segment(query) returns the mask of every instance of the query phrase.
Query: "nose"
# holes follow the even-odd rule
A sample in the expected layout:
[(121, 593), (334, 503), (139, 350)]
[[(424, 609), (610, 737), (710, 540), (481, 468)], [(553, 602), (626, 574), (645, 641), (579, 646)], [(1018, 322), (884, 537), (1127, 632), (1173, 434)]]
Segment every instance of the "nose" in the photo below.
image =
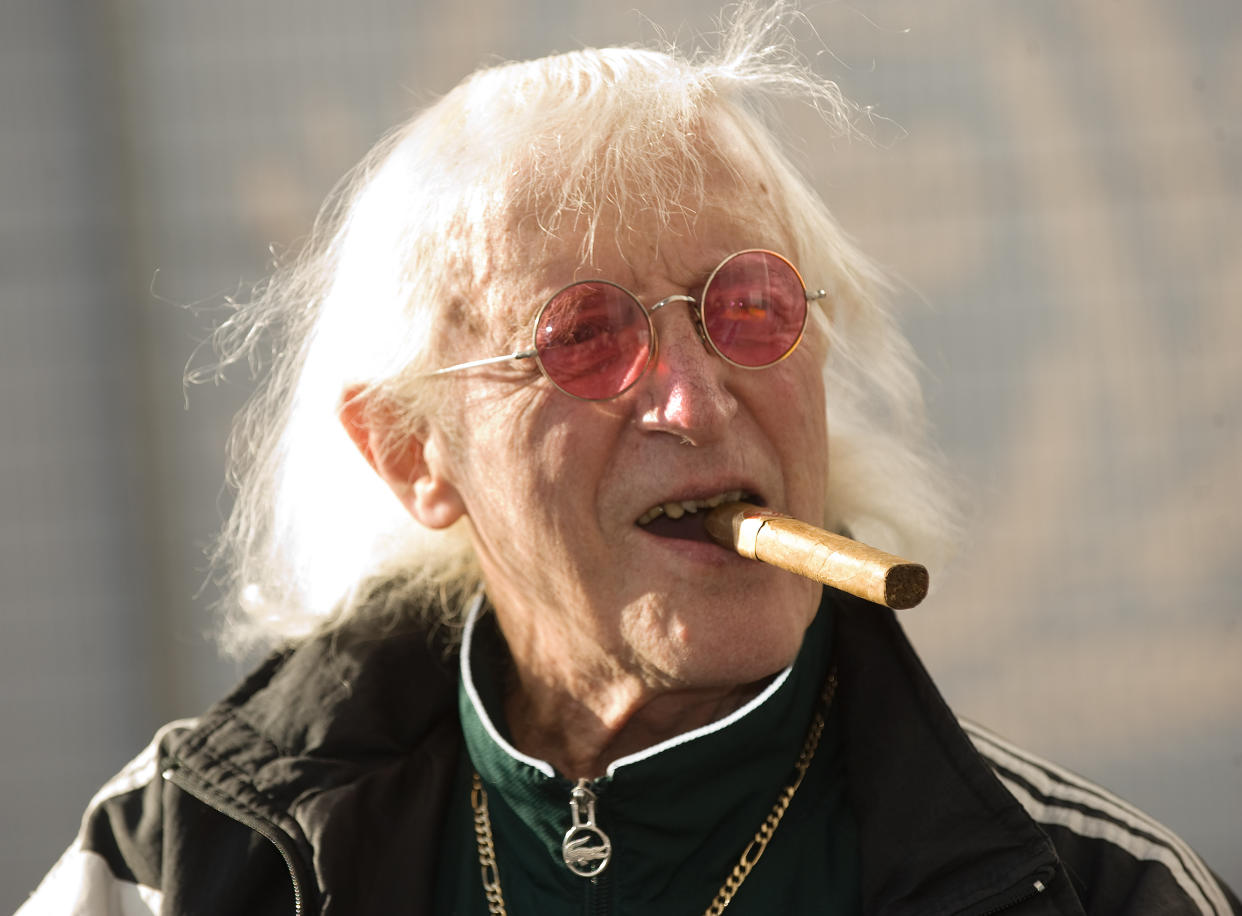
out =
[(731, 367), (713, 353), (702, 339), (696, 326), (692, 299), (684, 305), (678, 302), (656, 312), (657, 359), (640, 384), (637, 425), (646, 431), (670, 433), (688, 444), (705, 445), (720, 437), (738, 409), (738, 402), (726, 382)]

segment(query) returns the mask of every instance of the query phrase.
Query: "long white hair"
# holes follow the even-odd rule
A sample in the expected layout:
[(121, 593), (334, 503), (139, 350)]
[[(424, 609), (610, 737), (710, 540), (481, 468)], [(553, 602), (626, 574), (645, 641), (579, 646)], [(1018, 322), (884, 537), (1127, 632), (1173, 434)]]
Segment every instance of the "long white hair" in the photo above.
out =
[(842, 232), (819, 197), (793, 168), (761, 115), (774, 97), (798, 97), (818, 109), (832, 138), (851, 131), (857, 110), (794, 53), (782, 6), (742, 6), (713, 52), (682, 55), (670, 47), (592, 49), (479, 70), (377, 145), (331, 196), (301, 257), (277, 275), (219, 329), (214, 340), (223, 366), (270, 350), (272, 366), (233, 430), (230, 475), (238, 494), (214, 556), (229, 619), (223, 641), (232, 649), (297, 638), (367, 616), (382, 621), (451, 622), (480, 579), (464, 519), (446, 531), (425, 530), (409, 516), (356, 450), (337, 419), (343, 392), (362, 390), (399, 409), (399, 430), (412, 431), (445, 405), (436, 402), (444, 387), (420, 375), (444, 362), (438, 344), (445, 333), (478, 330), (470, 297), (484, 257), (516, 223), (554, 235), (572, 223), (589, 252), (602, 213), (654, 215), (662, 225), (689, 217), (698, 202), (718, 131), (742, 138), (766, 173), (779, 220), (795, 243), (791, 256), (807, 279), (830, 292), (815, 316), (831, 340), (823, 372), (831, 435), (826, 526), (925, 562), (940, 558), (951, 530), (950, 510), (935, 463), (927, 459), (922, 401), (911, 352), (883, 304), (884, 279)]

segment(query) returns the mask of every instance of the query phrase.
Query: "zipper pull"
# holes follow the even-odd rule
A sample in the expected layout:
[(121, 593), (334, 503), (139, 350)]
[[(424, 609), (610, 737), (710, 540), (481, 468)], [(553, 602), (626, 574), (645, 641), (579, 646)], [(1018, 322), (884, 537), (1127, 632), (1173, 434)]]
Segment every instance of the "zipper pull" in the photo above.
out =
[(576, 875), (588, 878), (597, 876), (607, 868), (611, 855), (611, 840), (596, 824), (595, 806), (597, 798), (588, 786), (588, 781), (581, 777), (570, 796), (571, 826), (565, 835), (562, 844), (562, 857), (568, 868)]

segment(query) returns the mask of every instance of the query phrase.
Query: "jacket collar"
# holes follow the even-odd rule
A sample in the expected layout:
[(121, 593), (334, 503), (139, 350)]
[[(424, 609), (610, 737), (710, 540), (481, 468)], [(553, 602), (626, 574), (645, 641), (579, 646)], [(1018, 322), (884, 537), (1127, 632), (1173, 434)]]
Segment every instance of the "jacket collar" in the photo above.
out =
[(270, 658), (228, 698), (211, 709), (172, 752), (175, 782), (215, 808), (252, 827), (278, 846), (308, 913), (432, 912), (434, 875), (424, 863), (434, 862), (461, 740), (456, 713), (456, 675), (451, 659), (421, 631), (399, 630), (376, 635), (340, 633), (317, 638)]
[[(831, 647), (832, 609), (824, 607), (808, 629), (797, 662), (775, 675), (755, 697), (724, 717), (615, 760), (584, 784), (592, 792), (594, 813), (610, 844), (607, 895), (626, 911), (668, 910), (694, 900), (701, 906), (711, 900), (748, 841), (771, 814), (773, 800), (789, 781), (825, 685)], [(562, 861), (574, 782), (557, 773), (550, 763), (525, 755), (511, 744), (503, 717), (503, 673), (511, 663), (493, 616), (475, 616), (468, 619), (463, 646), (459, 707), (467, 751), (487, 793), (499, 858), (517, 867), (504, 869), (511, 890), (518, 872), (525, 883), (572, 900), (587, 892), (585, 879), (574, 875)], [(837, 729), (822, 729), (818, 756), (802, 798), (818, 793), (824, 800), (801, 812), (832, 810), (827, 799), (841, 799), (840, 785), (833, 782)], [(832, 848), (853, 844), (849, 819), (837, 821), (824, 813), (817, 816), (836, 827)], [(845, 900), (854, 887), (841, 882), (833, 891)]]
[(994, 775), (959, 726), (897, 622), (893, 611), (842, 596), (838, 624), (839, 703), (842, 710), (850, 797), (860, 832), (862, 897), (864, 913), (916, 914), (987, 912), (1024, 895), (1041, 879), (1047, 885), (1058, 862), (1050, 840)]

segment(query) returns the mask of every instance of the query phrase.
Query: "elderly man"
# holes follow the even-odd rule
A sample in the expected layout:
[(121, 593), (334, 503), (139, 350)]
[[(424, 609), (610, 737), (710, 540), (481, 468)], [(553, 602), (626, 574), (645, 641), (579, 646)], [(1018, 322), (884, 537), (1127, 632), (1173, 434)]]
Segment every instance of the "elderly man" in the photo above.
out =
[(174, 724), (93, 802), (78, 839), (23, 913), (721, 913), (1116, 913), (1237, 911), (1237, 901), (1175, 836), (1111, 796), (978, 730), (965, 731), (947, 710), (889, 611), (723, 549), (704, 535), (703, 512), (739, 498), (918, 557), (934, 556), (948, 526), (934, 471), (920, 456), (917, 398), (905, 346), (873, 295), (878, 279), (788, 163), (754, 112), (758, 96), (798, 90), (843, 125), (851, 112), (835, 91), (765, 44), (769, 16), (744, 15), (715, 59), (691, 62), (661, 51), (593, 50), (479, 71), (381, 145), (360, 168), (306, 254), (221, 333), (228, 358), (241, 357), (263, 329), (278, 334), (280, 361), (242, 424), (241, 489), (223, 551), (235, 589), (234, 641), (277, 640), (282, 648), (230, 697), (194, 722)]

